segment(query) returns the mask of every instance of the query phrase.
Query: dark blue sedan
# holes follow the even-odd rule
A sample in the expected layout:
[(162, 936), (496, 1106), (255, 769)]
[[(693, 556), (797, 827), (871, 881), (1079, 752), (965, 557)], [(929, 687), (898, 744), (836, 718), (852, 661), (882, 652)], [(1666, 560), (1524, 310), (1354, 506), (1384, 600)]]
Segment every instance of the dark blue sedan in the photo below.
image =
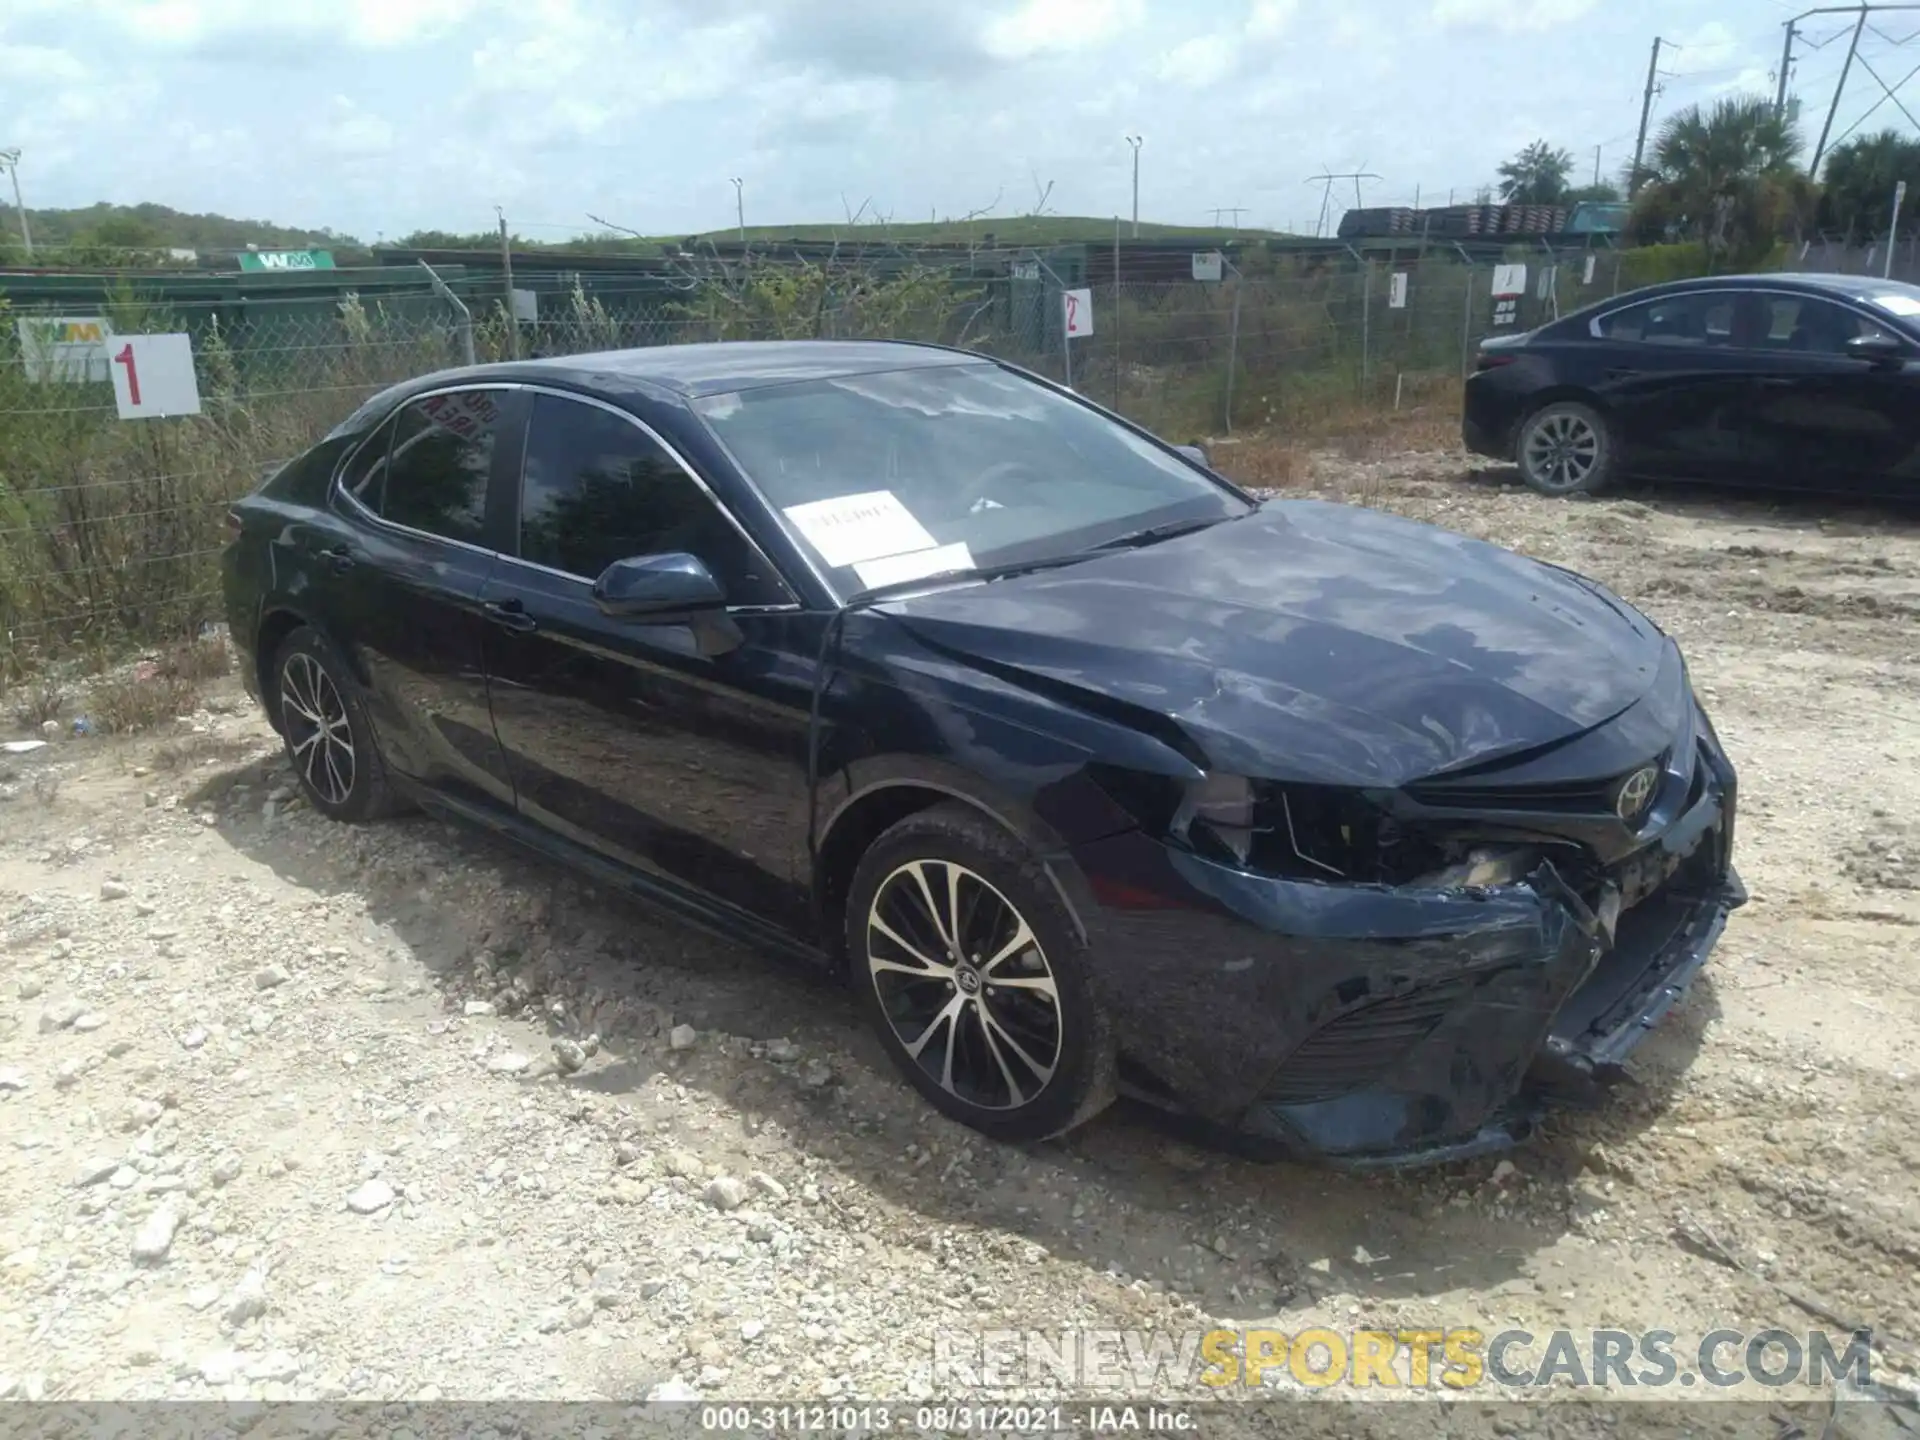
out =
[(1736, 778), (1670, 638), (1598, 584), (1468, 538), (1361, 508), (1255, 501), (1186, 452), (1037, 377), (967, 352), (897, 344), (782, 343), (672, 347), (483, 367), (425, 377), (382, 393), (234, 508), (223, 574), (232, 632), (309, 801), (327, 817), (359, 822), (410, 804), (484, 825), (729, 935), (796, 954), (844, 974), (903, 1074), (945, 1114), (1007, 1141), (1058, 1134), (1127, 1092), (1290, 1150), (1363, 1163), (1446, 1158), (1511, 1143), (1552, 1099), (1588, 1099), (1688, 984), (1743, 894), (1731, 866)]
[(1516, 464), (1527, 483), (1547, 495), (1591, 493), (1626, 475), (1909, 499), (1920, 497), (1920, 287), (1858, 275), (1773, 274), (1717, 277), (1650, 287), (1594, 305), (1529, 333), (1485, 339), (1465, 388), (1462, 435), (1469, 450)]

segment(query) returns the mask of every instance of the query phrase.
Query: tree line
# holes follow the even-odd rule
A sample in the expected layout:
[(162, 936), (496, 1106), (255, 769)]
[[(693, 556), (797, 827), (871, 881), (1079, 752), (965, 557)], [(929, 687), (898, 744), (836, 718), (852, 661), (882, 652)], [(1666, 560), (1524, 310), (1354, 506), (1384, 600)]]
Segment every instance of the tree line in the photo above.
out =
[[(1630, 244), (1697, 243), (1728, 264), (1753, 264), (1779, 243), (1818, 234), (1866, 244), (1887, 238), (1897, 183), (1907, 180), (1920, 211), (1920, 137), (1889, 130), (1847, 139), (1824, 154), (1817, 183), (1809, 174), (1796, 104), (1782, 110), (1764, 96), (1727, 96), (1708, 106), (1693, 105), (1672, 115), (1662, 124), (1637, 172), (1630, 167), (1619, 185), (1575, 187), (1573, 153), (1540, 139), (1498, 168), (1498, 195), (1510, 204), (1568, 205), (1591, 199), (1632, 201), (1625, 237)], [(1920, 213), (1910, 212), (1918, 229)]]

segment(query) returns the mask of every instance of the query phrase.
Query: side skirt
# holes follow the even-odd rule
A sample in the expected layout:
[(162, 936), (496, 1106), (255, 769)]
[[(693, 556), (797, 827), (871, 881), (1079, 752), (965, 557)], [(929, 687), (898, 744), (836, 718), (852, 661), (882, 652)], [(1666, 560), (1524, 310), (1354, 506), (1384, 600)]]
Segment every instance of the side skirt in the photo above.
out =
[(453, 797), (390, 772), (392, 783), (430, 815), (482, 828), (608, 887), (626, 893), (707, 934), (827, 971), (838, 971), (823, 951), (743, 912), (712, 905), (683, 890), (641, 874), (529, 822), (518, 815)]

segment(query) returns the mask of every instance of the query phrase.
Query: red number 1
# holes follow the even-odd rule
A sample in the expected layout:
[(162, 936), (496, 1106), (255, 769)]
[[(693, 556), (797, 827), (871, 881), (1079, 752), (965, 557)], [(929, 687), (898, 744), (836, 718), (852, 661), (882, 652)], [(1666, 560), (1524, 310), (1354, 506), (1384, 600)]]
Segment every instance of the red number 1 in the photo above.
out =
[(126, 366), (130, 404), (137, 408), (140, 404), (140, 392), (135, 358), (133, 349), (130, 342), (113, 358), (115, 362)]

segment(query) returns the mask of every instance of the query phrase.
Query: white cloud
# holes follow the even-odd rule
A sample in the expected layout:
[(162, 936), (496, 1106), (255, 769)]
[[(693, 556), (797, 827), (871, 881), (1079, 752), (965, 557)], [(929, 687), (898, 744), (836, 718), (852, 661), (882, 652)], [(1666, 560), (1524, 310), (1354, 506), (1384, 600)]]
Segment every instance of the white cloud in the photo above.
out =
[(329, 112), (319, 131), (319, 142), (327, 151), (340, 156), (365, 156), (383, 154), (393, 149), (395, 136), (394, 128), (389, 121), (360, 107), (347, 95), (335, 95), (329, 107)]
[(134, 40), (157, 47), (184, 48), (246, 35), (295, 34), (317, 38), (339, 38), (358, 46), (378, 48), (429, 40), (478, 11), (482, 0), (72, 0), (70, 12), (90, 10), (99, 22)]
[(1382, 172), (1366, 204), (1471, 193), (1518, 144), (1485, 106), (1458, 99), (1456, 76), (1487, 73), (1489, 43), (1516, 44), (1536, 123), (1524, 133), (1590, 156), (1592, 144), (1633, 126), (1649, 38), (1659, 32), (1685, 44), (1662, 113), (1772, 59), (1762, 32), (1744, 19), (1751, 0), (1446, 0), (1216, 0), (805, 0), (0, 0), (0, 142), (23, 146), (28, 203), (56, 206), (145, 201), (392, 237), (415, 228), (484, 229), (497, 202), (525, 233), (558, 238), (592, 211), (655, 233), (684, 234), (733, 224), (732, 174), (746, 177), (749, 221), (840, 221), (843, 195), (900, 219), (967, 213), (1000, 193), (999, 216), (1030, 208), (1038, 174), (1056, 213), (1107, 216), (1129, 208), (1131, 156), (1121, 136), (1145, 131), (1142, 218), (1205, 224), (1217, 204), (1249, 205), (1243, 225), (1313, 224), (1320, 191), (1300, 182), (1320, 164)]
[(1176, 45), (1160, 62), (1158, 73), (1162, 79), (1178, 84), (1198, 88), (1217, 84), (1235, 69), (1239, 57), (1235, 41), (1227, 36), (1215, 34), (1195, 37)]
[(0, 44), (0, 81), (22, 85), (70, 85), (86, 78), (89, 73), (87, 66), (77, 57), (66, 51), (48, 46)]
[(1027, 0), (1016, 10), (988, 23), (983, 39), (989, 53), (1002, 59), (1017, 60), (1047, 53), (1070, 52), (1100, 45), (1142, 22), (1145, 13), (1144, 0)]
[(1253, 39), (1270, 39), (1278, 36), (1290, 26), (1299, 9), (1299, 0), (1255, 0), (1245, 25), (1246, 34)]
[(1596, 6), (1598, 0), (1435, 0), (1432, 11), (1433, 22), (1445, 28), (1485, 28), (1511, 34), (1548, 32), (1582, 18)]

